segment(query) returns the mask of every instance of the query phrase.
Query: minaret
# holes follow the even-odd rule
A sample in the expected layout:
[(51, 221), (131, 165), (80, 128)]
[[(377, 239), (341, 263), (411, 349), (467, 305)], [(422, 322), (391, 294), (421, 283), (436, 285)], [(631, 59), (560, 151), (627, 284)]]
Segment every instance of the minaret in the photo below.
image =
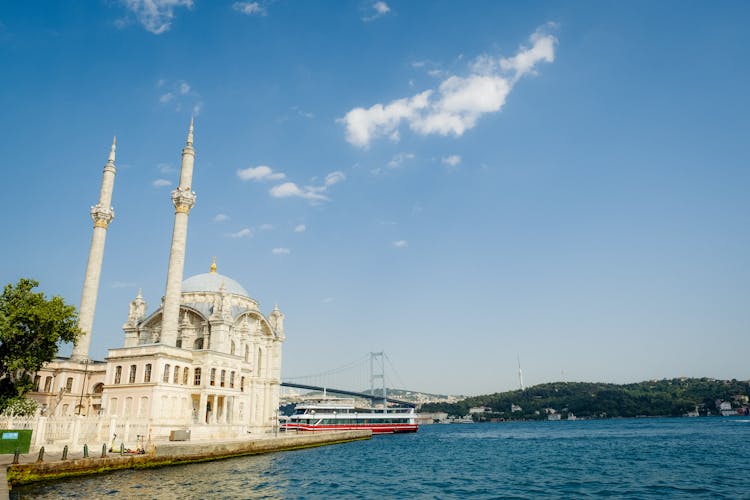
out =
[(84, 361), (88, 360), (92, 329), (97, 299), (105, 243), (108, 225), (114, 219), (114, 211), (110, 205), (111, 201), (116, 170), (115, 163), (116, 137), (114, 137), (108, 160), (104, 168), (99, 201), (97, 205), (91, 207), (90, 214), (94, 222), (93, 232), (81, 299), (79, 311), (79, 320), (78, 325), (81, 333), (76, 342), (71, 359), (78, 361)]
[(175, 346), (177, 341), (181, 288), (183, 274), (189, 213), (195, 202), (195, 193), (191, 191), (191, 187), (195, 152), (193, 148), (193, 119), (191, 119), (186, 145), (182, 151), (182, 162), (179, 186), (172, 193), (172, 199), (175, 209), (175, 215), (164, 302), (162, 312), (162, 326), (160, 342), (167, 345)]

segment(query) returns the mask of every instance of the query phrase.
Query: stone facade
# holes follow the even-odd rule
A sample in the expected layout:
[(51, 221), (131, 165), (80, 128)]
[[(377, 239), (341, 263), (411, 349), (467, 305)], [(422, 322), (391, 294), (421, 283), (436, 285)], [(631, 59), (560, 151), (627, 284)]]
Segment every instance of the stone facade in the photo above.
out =
[[(59, 358), (43, 367), (35, 377), (35, 389), (28, 395), (40, 403), (43, 415), (50, 418), (76, 415), (148, 420), (149, 437), (155, 440), (167, 439), (172, 430), (190, 430), (192, 439), (245, 437), (248, 433), (270, 432), (277, 426), (281, 367), (281, 346), (285, 339), (283, 314), (276, 307), (265, 317), (258, 304), (234, 279), (217, 273), (215, 260), (208, 272), (182, 281), (189, 209), (193, 206), (195, 194), (190, 191), (194, 158), (192, 121), (184, 150), (180, 186), (173, 194), (175, 217), (165, 300), (155, 311), (147, 315), (147, 304), (140, 291), (130, 305), (124, 328), (124, 347), (110, 349), (105, 362), (89, 360), (90, 332), (76, 345), (72, 359)], [(87, 270), (83, 301), (95, 304), (104, 238), (92, 251), (96, 265)], [(104, 205), (108, 206), (114, 178), (114, 145), (103, 182)], [(95, 225), (95, 235), (107, 230)], [(93, 307), (87, 325), (93, 322)], [(190, 204), (183, 200), (188, 195)]]

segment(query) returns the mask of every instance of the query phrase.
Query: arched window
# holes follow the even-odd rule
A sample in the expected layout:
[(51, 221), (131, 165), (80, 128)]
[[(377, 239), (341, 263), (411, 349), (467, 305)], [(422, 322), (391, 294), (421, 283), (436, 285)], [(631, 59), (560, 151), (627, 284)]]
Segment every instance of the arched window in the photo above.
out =
[(66, 381), (65, 392), (71, 393), (70, 392), (72, 391), (73, 383), (73, 379), (72, 377), (68, 377)]
[(249, 345), (245, 345), (245, 351), (244, 358), (245, 362), (249, 362), (250, 350)]
[(194, 349), (198, 350), (202, 350), (203, 348), (204, 342), (203, 338), (197, 338), (194, 342)]
[(44, 392), (51, 392), (52, 386), (53, 377), (49, 376), (45, 377)]
[(235, 384), (235, 371), (231, 371), (230, 375), (229, 386), (230, 388), (234, 388)]
[(223, 387), (225, 386), (226, 370), (221, 370), (220, 377), (220, 386)]
[(235, 353), (235, 343), (236, 342), (232, 341), (230, 343), (230, 355), (234, 355)]
[(101, 394), (103, 391), (104, 384), (102, 383), (96, 383), (92, 389), (92, 392), (95, 394)]
[(174, 371), (173, 383), (176, 384), (178, 384), (180, 379), (179, 376), (180, 372), (180, 368), (179, 366), (175, 366)]
[(245, 384), (245, 378), (243, 375), (240, 380), (240, 388), (241, 392), (244, 392)]
[(197, 386), (201, 385), (201, 376), (202, 372), (201, 368), (198, 367), (194, 369), (194, 385)]
[(188, 384), (189, 374), (189, 368), (187, 367), (186, 366), (183, 370), (183, 379), (182, 383), (183, 385), (187, 385)]
[(215, 385), (216, 374), (216, 370), (215, 368), (211, 368), (210, 375), (210, 385), (213, 386)]
[(260, 375), (262, 367), (262, 351), (260, 347), (258, 347), (257, 358), (256, 370), (256, 374)]
[(129, 383), (135, 383), (136, 379), (136, 377), (137, 365), (132, 365), (130, 366), (129, 379)]
[(144, 378), (144, 383), (149, 383), (151, 379), (151, 377), (152, 365), (149, 363), (145, 365)]
[(39, 390), (41, 378), (39, 375), (36, 375), (34, 379), (34, 390), (35, 392), (39, 392)]
[(138, 411), (138, 416), (140, 417), (144, 417), (148, 416), (147, 413), (149, 408), (148, 407), (148, 400), (149, 400), (148, 396), (141, 396)]
[(167, 383), (169, 382), (170, 368), (170, 364), (166, 364), (164, 367), (163, 380), (163, 382)]
[(116, 366), (115, 369), (114, 384), (120, 384), (121, 380), (122, 370), (122, 366)]

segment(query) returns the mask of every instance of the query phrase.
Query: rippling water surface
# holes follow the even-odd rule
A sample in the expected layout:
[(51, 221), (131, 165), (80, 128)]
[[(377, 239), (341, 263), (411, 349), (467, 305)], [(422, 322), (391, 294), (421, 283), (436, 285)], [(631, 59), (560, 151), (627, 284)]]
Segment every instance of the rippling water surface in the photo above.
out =
[(13, 498), (336, 498), (537, 498), (541, 497), (592, 498), (608, 497), (629, 498), (750, 498), (750, 463), (747, 452), (750, 439), (750, 418), (645, 419), (440, 425), (422, 426), (417, 434), (378, 436), (371, 440), (318, 448), (150, 470), (128, 471), (15, 489)]

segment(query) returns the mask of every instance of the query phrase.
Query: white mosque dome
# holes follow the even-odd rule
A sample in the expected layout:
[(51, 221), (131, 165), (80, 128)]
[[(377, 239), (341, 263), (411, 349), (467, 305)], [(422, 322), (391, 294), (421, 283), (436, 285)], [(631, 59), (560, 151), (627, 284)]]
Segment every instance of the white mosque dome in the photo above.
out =
[(227, 293), (239, 295), (245, 297), (249, 297), (248, 292), (236, 281), (224, 275), (214, 272), (210, 272), (192, 276), (182, 282), (182, 292), (220, 292), (222, 285)]

